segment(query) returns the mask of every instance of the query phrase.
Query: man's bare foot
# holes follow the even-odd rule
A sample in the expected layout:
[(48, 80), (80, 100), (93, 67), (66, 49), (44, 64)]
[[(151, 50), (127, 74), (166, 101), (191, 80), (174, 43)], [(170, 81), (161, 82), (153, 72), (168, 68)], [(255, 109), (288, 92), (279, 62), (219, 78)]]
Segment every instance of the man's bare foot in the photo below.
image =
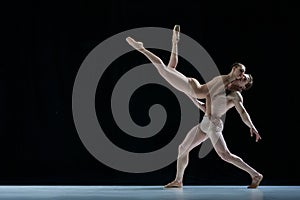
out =
[(173, 31), (172, 42), (178, 43), (180, 38), (180, 25), (175, 25)]
[(182, 188), (182, 182), (177, 181), (173, 181), (164, 186), (164, 188)]
[(144, 49), (143, 44), (142, 42), (138, 42), (133, 39), (134, 38), (128, 37), (127, 36), (126, 40), (131, 46), (137, 50), (141, 50)]
[(252, 177), (252, 181), (251, 185), (248, 186), (249, 189), (253, 189), (258, 187), (258, 186), (262, 180), (263, 179), (263, 175), (259, 174), (260, 175), (255, 175), (257, 176)]

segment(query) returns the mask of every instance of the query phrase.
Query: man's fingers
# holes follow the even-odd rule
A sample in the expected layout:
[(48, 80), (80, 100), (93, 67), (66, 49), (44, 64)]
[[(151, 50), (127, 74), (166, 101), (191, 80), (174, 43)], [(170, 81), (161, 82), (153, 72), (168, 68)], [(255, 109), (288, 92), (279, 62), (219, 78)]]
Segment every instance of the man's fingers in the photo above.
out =
[(261, 139), (263, 139), (259, 136), (261, 135), (256, 135), (256, 142), (257, 142)]

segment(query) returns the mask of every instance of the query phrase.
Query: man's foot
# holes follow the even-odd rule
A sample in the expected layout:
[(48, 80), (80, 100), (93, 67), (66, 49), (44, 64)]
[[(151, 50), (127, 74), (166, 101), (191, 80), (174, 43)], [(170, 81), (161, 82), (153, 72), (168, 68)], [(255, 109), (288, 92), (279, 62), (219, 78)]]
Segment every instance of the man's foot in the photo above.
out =
[(134, 38), (128, 37), (127, 36), (126, 40), (131, 46), (137, 50), (141, 50), (144, 49), (143, 44), (142, 42), (138, 42), (133, 39)]
[(249, 189), (253, 189), (257, 188), (261, 181), (262, 181), (263, 177), (264, 176), (260, 174), (258, 175), (257, 175), (253, 177), (252, 176), (252, 181), (251, 185), (248, 186)]
[(176, 181), (172, 181), (172, 182), (167, 184), (167, 185), (164, 186), (164, 188), (182, 188), (182, 182)]
[(173, 31), (172, 42), (178, 43), (180, 38), (180, 25), (175, 25)]

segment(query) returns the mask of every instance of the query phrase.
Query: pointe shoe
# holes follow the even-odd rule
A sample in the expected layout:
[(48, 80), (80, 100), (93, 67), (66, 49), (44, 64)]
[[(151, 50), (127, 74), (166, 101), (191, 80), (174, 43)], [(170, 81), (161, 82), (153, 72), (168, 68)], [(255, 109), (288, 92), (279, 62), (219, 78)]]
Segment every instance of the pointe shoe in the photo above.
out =
[(127, 36), (126, 40), (132, 47), (138, 50), (144, 49), (143, 44), (142, 42), (138, 42), (133, 39), (134, 38), (128, 37)]
[(263, 177), (264, 176), (260, 174), (258, 175), (257, 175), (252, 178), (252, 182), (251, 185), (248, 186), (249, 189), (253, 189), (257, 188), (261, 181), (262, 181)]
[(171, 182), (164, 186), (164, 188), (182, 188), (183, 184), (182, 186), (182, 182), (174, 181)]
[(172, 41), (178, 43), (180, 38), (180, 25), (175, 25), (173, 29), (173, 34)]

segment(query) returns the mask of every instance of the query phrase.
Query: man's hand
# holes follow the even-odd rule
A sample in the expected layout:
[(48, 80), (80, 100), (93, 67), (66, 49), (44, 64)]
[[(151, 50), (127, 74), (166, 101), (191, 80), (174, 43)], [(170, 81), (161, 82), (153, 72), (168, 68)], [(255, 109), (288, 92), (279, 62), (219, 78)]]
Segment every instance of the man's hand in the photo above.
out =
[(256, 129), (254, 128), (250, 128), (250, 134), (252, 138), (254, 133), (256, 137), (256, 142), (257, 142), (261, 139), (262, 139), (260, 135)]

